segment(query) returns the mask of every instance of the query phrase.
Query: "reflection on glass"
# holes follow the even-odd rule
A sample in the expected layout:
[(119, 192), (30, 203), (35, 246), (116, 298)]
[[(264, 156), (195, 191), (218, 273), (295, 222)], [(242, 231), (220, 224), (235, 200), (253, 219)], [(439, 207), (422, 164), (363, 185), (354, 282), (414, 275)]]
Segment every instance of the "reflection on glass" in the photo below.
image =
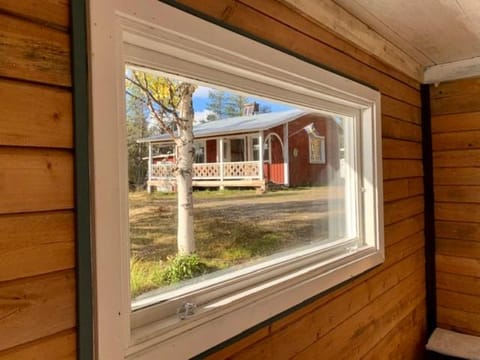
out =
[[(179, 153), (178, 147), (142, 98), (142, 93), (127, 82), (127, 125), (130, 191), (129, 196), (129, 221), (131, 248), (131, 293), (133, 301), (230, 272), (270, 259), (279, 258), (284, 254), (348, 237), (354, 237), (357, 233), (355, 218), (356, 199), (350, 195), (355, 184), (352, 169), (354, 158), (353, 120), (333, 114), (295, 108), (274, 102), (198, 86), (192, 98), (194, 112), (193, 127), (194, 140), (192, 153), (194, 253), (177, 255), (178, 190), (175, 175)], [(164, 96), (172, 96), (166, 90)]]

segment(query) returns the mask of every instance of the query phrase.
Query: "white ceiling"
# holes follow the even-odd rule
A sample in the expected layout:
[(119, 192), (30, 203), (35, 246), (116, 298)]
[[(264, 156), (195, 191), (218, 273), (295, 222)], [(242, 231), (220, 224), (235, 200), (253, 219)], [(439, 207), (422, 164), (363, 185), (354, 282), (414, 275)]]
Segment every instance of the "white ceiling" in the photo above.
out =
[(476, 75), (480, 75), (480, 0), (280, 0), (292, 8), (378, 57), (417, 79), (426, 82), (434, 82)]
[(332, 0), (406, 52), (424, 66), (448, 63), (480, 56), (480, 0)]

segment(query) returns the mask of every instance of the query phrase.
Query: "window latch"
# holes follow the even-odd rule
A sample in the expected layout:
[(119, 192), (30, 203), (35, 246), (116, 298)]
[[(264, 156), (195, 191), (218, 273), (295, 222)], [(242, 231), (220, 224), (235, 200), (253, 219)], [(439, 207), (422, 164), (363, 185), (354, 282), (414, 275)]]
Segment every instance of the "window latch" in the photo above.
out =
[(183, 320), (194, 315), (197, 307), (198, 306), (194, 303), (190, 302), (187, 302), (183, 304), (177, 309), (177, 314), (180, 319)]
[(346, 249), (349, 255), (350, 254), (351, 254), (357, 251), (358, 249), (358, 245), (353, 245), (355, 246), (346, 247)]

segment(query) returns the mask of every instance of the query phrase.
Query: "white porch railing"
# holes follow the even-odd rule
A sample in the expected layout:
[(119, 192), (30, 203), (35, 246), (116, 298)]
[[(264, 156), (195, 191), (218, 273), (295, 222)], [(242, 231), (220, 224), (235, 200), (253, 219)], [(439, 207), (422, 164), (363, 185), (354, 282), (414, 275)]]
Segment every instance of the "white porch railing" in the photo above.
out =
[[(193, 164), (193, 180), (221, 180), (256, 179), (260, 179), (260, 167), (258, 161), (253, 161), (249, 162), (233, 162), (215, 163)], [(171, 179), (175, 178), (174, 170), (176, 165), (174, 164), (157, 163), (152, 165), (151, 178), (153, 180)]]

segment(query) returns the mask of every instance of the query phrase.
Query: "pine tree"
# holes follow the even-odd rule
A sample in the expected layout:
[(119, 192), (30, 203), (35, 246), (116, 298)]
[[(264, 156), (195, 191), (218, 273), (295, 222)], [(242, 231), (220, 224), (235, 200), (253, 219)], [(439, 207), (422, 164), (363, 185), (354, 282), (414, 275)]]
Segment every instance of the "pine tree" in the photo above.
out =
[[(231, 117), (240, 116), (243, 114), (243, 110), (245, 105), (249, 102), (248, 97), (241, 95), (234, 94), (228, 93), (222, 90), (210, 90), (208, 96), (207, 109), (215, 113), (216, 115), (216, 119), (222, 119)], [(208, 118), (207, 116), (207, 120), (215, 119), (212, 117)]]
[[(226, 104), (227, 96), (226, 92), (221, 90), (210, 90), (208, 94), (208, 100), (206, 108), (216, 114), (216, 119), (222, 119), (226, 117), (225, 112), (225, 108)], [(208, 116), (207, 119), (208, 121)]]

